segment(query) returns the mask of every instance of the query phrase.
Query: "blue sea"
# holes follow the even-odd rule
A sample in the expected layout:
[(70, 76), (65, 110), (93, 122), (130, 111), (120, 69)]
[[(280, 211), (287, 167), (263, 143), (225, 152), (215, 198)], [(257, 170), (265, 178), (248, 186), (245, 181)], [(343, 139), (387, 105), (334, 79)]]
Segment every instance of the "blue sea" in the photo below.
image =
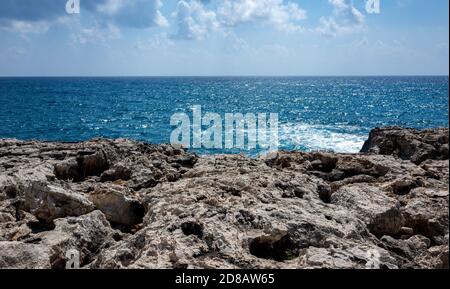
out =
[[(15, 138), (23, 140), (80, 141), (97, 137), (118, 138), (128, 138), (155, 143), (168, 143), (173, 128), (170, 124), (170, 117), (176, 112), (185, 112), (191, 115), (192, 105), (201, 105), (204, 112), (227, 113), (279, 113), (279, 140), (281, 149), (309, 151), (314, 150), (328, 150), (338, 152), (358, 152), (371, 129), (382, 126), (395, 125), (418, 128), (449, 127), (449, 80), (447, 76), (431, 77), (159, 77), (95, 78), (0, 78), (0, 138)], [(222, 153), (228, 151), (202, 150), (199, 153)], [(256, 152), (243, 152), (252, 154)]]

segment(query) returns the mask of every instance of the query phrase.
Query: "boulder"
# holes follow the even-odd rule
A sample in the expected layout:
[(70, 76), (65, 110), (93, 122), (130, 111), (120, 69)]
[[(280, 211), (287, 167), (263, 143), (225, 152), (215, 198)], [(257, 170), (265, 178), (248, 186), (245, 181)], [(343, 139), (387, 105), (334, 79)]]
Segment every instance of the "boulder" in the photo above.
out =
[(129, 226), (135, 225), (141, 223), (145, 212), (144, 206), (135, 198), (128, 193), (124, 188), (117, 186), (113, 186), (109, 187), (103, 187), (96, 190), (90, 194), (89, 198), (96, 207), (104, 213), (109, 221), (120, 225)]
[(125, 166), (121, 165), (117, 165), (112, 168), (107, 170), (101, 174), (101, 181), (104, 182), (110, 181), (113, 182), (117, 180), (122, 180), (126, 181), (130, 179), (132, 174), (132, 170), (129, 168)]
[(404, 223), (404, 219), (400, 210), (400, 205), (398, 201), (393, 198), (389, 197), (382, 191), (378, 188), (372, 185), (364, 184), (354, 184), (341, 188), (331, 196), (331, 203), (344, 207), (350, 212), (354, 212), (354, 214), (366, 224), (368, 229), (374, 234), (379, 237), (386, 235), (396, 235), (401, 229)]
[(108, 163), (106, 155), (103, 151), (98, 151), (94, 152), (90, 151), (80, 151), (76, 158), (71, 158), (58, 163), (54, 167), (54, 173), (57, 178), (61, 180), (72, 180), (77, 182), (82, 181), (87, 177), (92, 176), (100, 176), (104, 171), (108, 169)]
[(415, 234), (421, 234), (427, 237), (432, 238), (438, 236), (444, 236), (449, 233), (448, 226), (449, 222), (448, 201), (449, 203), (448, 194), (448, 189), (445, 191), (435, 190), (423, 188), (416, 188), (411, 191), (407, 204), (401, 208), (402, 214), (405, 219), (405, 225), (408, 227), (413, 228)]
[(75, 251), (79, 257), (79, 263), (81, 267), (85, 266), (94, 261), (96, 256), (101, 250), (115, 243), (114, 237), (120, 236), (120, 233), (113, 230), (110, 226), (103, 213), (97, 210), (85, 215), (78, 217), (72, 217), (54, 220), (55, 226), (53, 230), (40, 233), (37, 237), (41, 240), (40, 244), (48, 248), (51, 254), (50, 259), (52, 268), (65, 268), (68, 254), (71, 251)]
[(54, 173), (57, 178), (61, 180), (67, 180), (80, 181), (84, 179), (83, 173), (77, 162), (76, 158), (73, 158), (66, 160), (59, 163), (55, 165), (54, 169)]
[(59, 218), (71, 216), (79, 216), (93, 211), (95, 207), (86, 197), (78, 193), (72, 192), (59, 187), (40, 182), (33, 182), (30, 187), (26, 188), (24, 205), (27, 210), (38, 218), (49, 221)]

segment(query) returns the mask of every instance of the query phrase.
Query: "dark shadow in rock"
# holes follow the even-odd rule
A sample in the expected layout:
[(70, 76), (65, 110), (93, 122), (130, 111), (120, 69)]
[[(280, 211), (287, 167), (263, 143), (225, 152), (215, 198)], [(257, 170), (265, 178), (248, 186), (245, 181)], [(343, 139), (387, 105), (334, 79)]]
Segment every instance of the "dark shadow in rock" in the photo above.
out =
[(296, 188), (295, 187), (294, 192), (295, 197), (299, 198), (303, 198), (307, 193), (308, 195), (308, 191), (306, 189), (302, 188)]
[(328, 204), (331, 203), (331, 199), (332, 191), (330, 186), (328, 185), (319, 185), (318, 187), (318, 191), (319, 197), (323, 202)]
[(336, 164), (338, 160), (339, 159), (328, 154), (316, 153), (317, 154), (312, 153), (313, 160), (311, 160), (311, 166), (313, 170), (322, 172), (326, 173), (330, 173), (336, 168)]
[(236, 217), (237, 222), (242, 225), (246, 225), (253, 224), (251, 223), (255, 220), (255, 216), (250, 212), (245, 210), (240, 209), (242, 210), (239, 210), (239, 214)]
[(250, 253), (256, 257), (266, 259), (270, 259), (281, 262), (294, 259), (298, 257), (299, 253), (298, 249), (295, 243), (293, 242), (288, 234), (283, 235), (267, 236), (261, 236), (254, 239), (250, 241), (249, 246)]
[[(439, 236), (444, 236), (449, 231), (445, 231), (445, 227), (436, 222), (429, 222), (431, 221), (425, 218), (412, 218), (407, 216), (406, 219), (405, 226), (409, 227), (413, 229), (414, 234), (418, 235), (422, 235), (426, 237), (431, 239), (433, 246), (434, 244), (435, 246), (434, 237)], [(448, 224), (448, 219), (447, 221), (447, 226)]]
[(119, 233), (118, 234), (117, 232), (113, 234), (112, 237), (114, 240), (114, 241), (118, 242), (123, 240), (123, 236)]
[(410, 193), (410, 191), (420, 186), (419, 185), (417, 182), (413, 181), (398, 181), (392, 185), (393, 193), (400, 196), (406, 195)]
[(122, 180), (127, 181), (131, 178), (132, 174), (132, 172), (130, 168), (123, 166), (119, 165), (115, 167), (104, 171), (101, 175), (101, 182), (109, 182), (107, 181), (113, 182), (118, 180)]
[[(141, 224), (131, 225), (127, 225), (116, 223), (111, 221), (107, 221), (110, 223), (111, 228), (121, 231), (121, 232), (126, 234), (130, 234), (134, 235), (135, 234), (142, 229), (142, 222)], [(113, 236), (113, 239), (117, 241), (120, 241), (122, 237), (118, 235), (114, 235), (116, 236)]]
[(202, 239), (203, 235), (203, 226), (200, 224), (196, 222), (186, 222), (181, 225), (182, 232), (186, 235), (188, 236), (191, 235), (195, 235), (199, 238)]
[(109, 168), (108, 161), (106, 155), (103, 151), (79, 151), (76, 158), (69, 159), (55, 165), (54, 170), (55, 175), (57, 179), (62, 180), (72, 180), (76, 182), (84, 181), (86, 177), (93, 176), (99, 176), (105, 171)]
[(58, 256), (58, 257), (53, 258), (51, 261), (51, 269), (56, 270), (61, 270), (65, 269), (66, 265), (66, 261), (65, 259)]
[(31, 222), (27, 224), (28, 226), (31, 230), (33, 234), (41, 233), (42, 232), (51, 231), (55, 229), (55, 225), (53, 221), (50, 221), (40, 220), (37, 222)]

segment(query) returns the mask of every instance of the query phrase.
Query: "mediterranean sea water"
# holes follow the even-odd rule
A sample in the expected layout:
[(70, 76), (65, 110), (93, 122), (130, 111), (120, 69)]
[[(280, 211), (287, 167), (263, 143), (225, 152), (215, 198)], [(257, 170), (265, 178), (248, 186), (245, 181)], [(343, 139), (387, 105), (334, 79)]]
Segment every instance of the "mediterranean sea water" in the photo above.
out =
[[(170, 117), (177, 112), (185, 112), (192, 115), (192, 105), (201, 105), (204, 112), (227, 113), (279, 113), (279, 140), (281, 149), (310, 151), (315, 150), (328, 150), (338, 152), (358, 152), (371, 129), (382, 126), (393, 125), (417, 128), (449, 127), (449, 80), (447, 76), (424, 77), (140, 77), (108, 78), (0, 78), (0, 138), (15, 138), (23, 140), (70, 141), (81, 141), (97, 137), (118, 138), (128, 138), (155, 143), (168, 143), (173, 128), (170, 124)], [(227, 151), (201, 149), (200, 153), (222, 153)]]

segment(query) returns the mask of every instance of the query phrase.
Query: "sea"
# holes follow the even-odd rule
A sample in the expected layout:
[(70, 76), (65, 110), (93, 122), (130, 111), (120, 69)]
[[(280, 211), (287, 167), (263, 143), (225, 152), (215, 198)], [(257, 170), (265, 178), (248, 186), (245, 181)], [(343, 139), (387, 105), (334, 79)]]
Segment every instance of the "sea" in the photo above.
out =
[[(449, 76), (409, 76), (379, 77), (62, 77), (0, 78), (0, 138), (14, 138), (22, 140), (59, 141), (71, 142), (88, 140), (96, 137), (112, 138), (126, 138), (158, 144), (170, 142), (170, 137), (175, 127), (170, 124), (171, 116), (181, 112), (191, 116), (193, 106), (200, 105), (204, 113), (210, 112), (222, 115), (229, 113), (278, 113), (279, 148), (285, 150), (318, 151), (330, 151), (356, 154), (360, 150), (372, 128), (395, 125), (420, 129), (442, 127), (449, 127)], [(201, 154), (218, 153), (241, 153), (253, 155), (260, 153), (259, 149), (203, 149), (194, 150)]]

